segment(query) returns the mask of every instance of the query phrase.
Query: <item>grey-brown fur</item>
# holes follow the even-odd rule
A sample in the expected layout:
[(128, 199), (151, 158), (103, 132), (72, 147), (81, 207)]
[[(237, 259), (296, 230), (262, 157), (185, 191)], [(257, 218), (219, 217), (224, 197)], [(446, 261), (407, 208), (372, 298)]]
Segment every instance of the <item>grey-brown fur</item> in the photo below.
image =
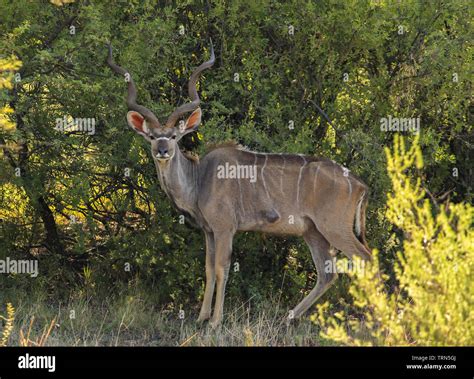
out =
[[(324, 272), (324, 265), (331, 257), (329, 250), (332, 245), (349, 257), (356, 255), (364, 259), (370, 259), (370, 253), (363, 236), (364, 219), (360, 220), (362, 234), (358, 237), (353, 233), (357, 205), (360, 200), (365, 211), (368, 187), (349, 172), (345, 177), (343, 167), (327, 159), (307, 156), (254, 153), (231, 146), (216, 148), (203, 157), (199, 162), (188, 160), (178, 149), (172, 159), (164, 165), (155, 159), (158, 174), (163, 188), (176, 206), (194, 219), (195, 223), (205, 232), (207, 245), (206, 283), (206, 293), (199, 320), (203, 321), (211, 316), (211, 305), (214, 284), (217, 280), (217, 298), (212, 324), (216, 325), (221, 321), (225, 283), (230, 265), (232, 238), (238, 231), (259, 231), (273, 234), (302, 236), (309, 245), (318, 273), (318, 281), (315, 288), (293, 311), (293, 317), (299, 317), (327, 290), (338, 274)], [(226, 164), (256, 165), (258, 177), (254, 184), (247, 179), (217, 179), (217, 166)]]

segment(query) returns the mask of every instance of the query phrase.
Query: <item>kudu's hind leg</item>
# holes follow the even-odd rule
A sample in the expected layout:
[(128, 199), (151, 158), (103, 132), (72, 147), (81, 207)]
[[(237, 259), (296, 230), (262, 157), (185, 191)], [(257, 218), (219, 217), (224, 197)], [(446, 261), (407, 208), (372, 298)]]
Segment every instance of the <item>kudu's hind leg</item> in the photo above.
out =
[(215, 286), (216, 277), (215, 272), (215, 252), (214, 237), (213, 233), (205, 232), (206, 246), (206, 283), (204, 297), (200, 313), (197, 321), (202, 322), (207, 320), (211, 317), (212, 302)]
[[(325, 267), (328, 261), (332, 261), (333, 258), (330, 252), (330, 244), (318, 230), (314, 226), (303, 235), (303, 236), (310, 249), (317, 272), (317, 282), (315, 287), (311, 291), (290, 313), (289, 318), (298, 318), (310, 308), (317, 300), (321, 296), (322, 296), (331, 285), (337, 277), (337, 273), (334, 269), (329, 272), (325, 272)], [(331, 263), (329, 267), (333, 268)]]

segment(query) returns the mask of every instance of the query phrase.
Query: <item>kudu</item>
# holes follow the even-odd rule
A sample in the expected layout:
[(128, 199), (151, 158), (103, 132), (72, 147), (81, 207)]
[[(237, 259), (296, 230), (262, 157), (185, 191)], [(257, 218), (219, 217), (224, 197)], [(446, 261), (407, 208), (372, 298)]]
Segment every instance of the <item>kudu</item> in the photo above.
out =
[[(222, 320), (226, 281), (228, 277), (234, 234), (239, 231), (256, 231), (286, 235), (302, 236), (308, 245), (317, 271), (317, 282), (314, 288), (290, 313), (290, 318), (301, 316), (329, 287), (337, 277), (335, 270), (325, 270), (325, 264), (334, 258), (329, 247), (335, 247), (349, 257), (356, 255), (367, 261), (372, 257), (365, 240), (365, 215), (368, 187), (346, 169), (328, 159), (304, 155), (259, 153), (250, 151), (236, 145), (225, 144), (212, 150), (199, 161), (190, 159), (181, 152), (177, 144), (183, 136), (196, 130), (201, 120), (200, 99), (197, 92), (196, 85), (200, 73), (214, 64), (215, 58), (211, 42), (210, 60), (200, 65), (192, 74), (188, 84), (190, 102), (180, 106), (169, 116), (165, 124), (161, 124), (153, 112), (136, 102), (137, 92), (133, 79), (125, 70), (114, 63), (110, 44), (107, 62), (114, 72), (128, 77), (127, 118), (129, 126), (151, 143), (151, 151), (162, 189), (178, 209), (192, 219), (205, 232), (206, 248), (206, 283), (203, 302), (198, 320), (202, 322), (210, 318), (213, 295), (217, 284), (215, 306), (210, 324), (215, 328)], [(192, 112), (188, 119), (177, 127), (176, 123), (184, 114)]]

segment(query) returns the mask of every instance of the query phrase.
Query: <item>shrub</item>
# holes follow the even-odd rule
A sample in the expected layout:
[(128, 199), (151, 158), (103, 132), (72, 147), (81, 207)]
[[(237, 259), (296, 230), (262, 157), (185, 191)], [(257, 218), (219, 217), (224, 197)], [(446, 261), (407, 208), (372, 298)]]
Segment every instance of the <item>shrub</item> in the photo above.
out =
[(422, 168), (421, 148), (416, 137), (410, 149), (406, 148), (402, 137), (396, 137), (392, 151), (386, 148), (388, 174), (392, 183), (392, 191), (388, 195), (386, 217), (397, 227), (404, 231), (403, 250), (397, 253), (394, 271), (396, 286), (389, 292), (386, 287), (387, 274), (380, 273), (378, 254), (375, 250), (375, 260), (365, 272), (359, 270), (353, 274), (355, 278), (350, 289), (356, 309), (363, 312), (363, 320), (351, 318), (347, 311), (339, 312), (328, 318), (324, 317), (329, 305), (325, 304), (318, 309), (318, 315), (312, 316), (322, 323), (324, 337), (346, 344), (359, 345), (474, 345), (474, 308), (473, 304), (474, 284), (474, 239), (472, 226), (473, 206), (466, 203), (454, 204), (448, 201), (441, 206), (428, 200), (420, 178), (414, 180), (406, 172)]

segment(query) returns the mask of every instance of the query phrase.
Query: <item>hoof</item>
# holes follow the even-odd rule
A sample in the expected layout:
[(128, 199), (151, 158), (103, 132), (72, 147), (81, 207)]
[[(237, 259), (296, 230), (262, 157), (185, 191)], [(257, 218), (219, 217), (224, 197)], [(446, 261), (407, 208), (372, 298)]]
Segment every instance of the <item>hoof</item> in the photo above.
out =
[(204, 315), (200, 315), (196, 321), (198, 324), (202, 324), (210, 319), (210, 314), (206, 314)]
[(219, 328), (221, 324), (221, 321), (219, 320), (212, 320), (209, 323), (209, 327), (210, 325), (211, 329), (215, 330)]

